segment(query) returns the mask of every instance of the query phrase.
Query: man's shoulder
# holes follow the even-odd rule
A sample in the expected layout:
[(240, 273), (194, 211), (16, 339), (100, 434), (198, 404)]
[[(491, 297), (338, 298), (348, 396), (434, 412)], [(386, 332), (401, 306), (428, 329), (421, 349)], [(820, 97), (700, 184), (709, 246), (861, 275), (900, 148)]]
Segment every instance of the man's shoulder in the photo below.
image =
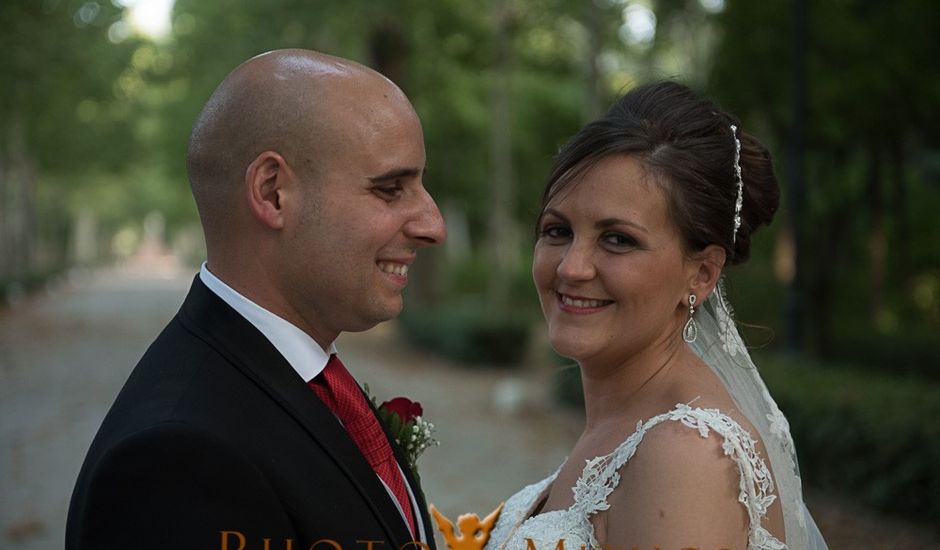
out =
[[(204, 547), (218, 536), (220, 525), (234, 525), (247, 532), (255, 522), (260, 522), (262, 532), (283, 532), (287, 538), (293, 535), (292, 527), (274, 487), (252, 460), (229, 441), (201, 427), (182, 422), (163, 422), (144, 427), (113, 442), (84, 464), (72, 497), (67, 524), (67, 546), (88, 548), (129, 546), (138, 547)], [(132, 541), (135, 531), (156, 535), (155, 540)]]
[(138, 461), (147, 452), (134, 452), (162, 446), (174, 450), (198, 448), (197, 442), (217, 449), (221, 445), (236, 448), (242, 441), (237, 432), (233, 433), (232, 425), (244, 425), (244, 409), (248, 403), (257, 403), (264, 398), (254, 385), (217, 350), (188, 333), (175, 318), (146, 351), (119, 392), (97, 431), (82, 468), (95, 471), (111, 456), (135, 456)]
[(182, 401), (193, 394), (194, 386), (200, 384), (200, 372), (221, 359), (208, 345), (193, 337), (174, 319), (152, 343), (135, 366), (116, 397), (99, 430), (98, 438), (120, 438), (127, 434), (163, 422), (172, 421)]

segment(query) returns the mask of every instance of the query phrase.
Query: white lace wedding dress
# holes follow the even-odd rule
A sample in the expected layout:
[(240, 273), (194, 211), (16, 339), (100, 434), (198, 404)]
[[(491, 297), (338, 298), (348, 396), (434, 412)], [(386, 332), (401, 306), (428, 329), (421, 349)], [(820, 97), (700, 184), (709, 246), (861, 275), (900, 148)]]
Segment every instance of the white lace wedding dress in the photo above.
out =
[(678, 404), (674, 409), (637, 424), (636, 430), (610, 454), (587, 461), (582, 474), (573, 488), (574, 501), (569, 509), (545, 512), (531, 517), (532, 511), (542, 500), (559, 471), (539, 482), (526, 487), (508, 499), (484, 550), (531, 550), (529, 538), (538, 550), (554, 550), (560, 539), (564, 539), (564, 547), (571, 550), (600, 549), (591, 521), (594, 514), (608, 509), (607, 499), (620, 482), (619, 471), (631, 458), (650, 429), (664, 422), (679, 422), (690, 429), (695, 430), (704, 438), (717, 436), (723, 439), (722, 449), (728, 458), (736, 463), (740, 478), (738, 499), (748, 512), (748, 550), (777, 550), (788, 548), (761, 525), (769, 507), (776, 499), (770, 471), (757, 452), (755, 439), (733, 419), (716, 409), (694, 408), (687, 404)]

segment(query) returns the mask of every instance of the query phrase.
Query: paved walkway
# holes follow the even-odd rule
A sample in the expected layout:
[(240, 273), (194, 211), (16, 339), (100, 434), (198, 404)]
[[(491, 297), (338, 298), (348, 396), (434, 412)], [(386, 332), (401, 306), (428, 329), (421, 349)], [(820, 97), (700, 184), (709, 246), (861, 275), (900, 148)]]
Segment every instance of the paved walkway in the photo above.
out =
[[(142, 352), (177, 309), (189, 285), (190, 275), (160, 277), (111, 272), (94, 276), (79, 276), (0, 313), (0, 548), (23, 550), (62, 548), (68, 499), (84, 454), (104, 414)], [(579, 415), (553, 408), (546, 392), (550, 366), (532, 367), (522, 370), (464, 367), (402, 346), (391, 322), (366, 333), (344, 335), (338, 344), (347, 367), (381, 399), (403, 395), (422, 401), (427, 418), (436, 424), (440, 446), (428, 450), (419, 464), (428, 499), (450, 517), (469, 511), (485, 514), (522, 485), (542, 478), (556, 467), (579, 434)], [(833, 549), (863, 545), (869, 548), (928, 547), (937, 543), (919, 531), (846, 507), (844, 503), (821, 499), (813, 508)]]

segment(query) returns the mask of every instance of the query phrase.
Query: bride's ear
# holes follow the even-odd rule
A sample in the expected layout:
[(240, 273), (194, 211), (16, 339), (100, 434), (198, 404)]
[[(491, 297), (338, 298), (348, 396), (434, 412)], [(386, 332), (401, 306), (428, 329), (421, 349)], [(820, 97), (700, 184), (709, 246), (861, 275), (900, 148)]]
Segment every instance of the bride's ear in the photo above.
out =
[(726, 252), (724, 248), (715, 244), (711, 244), (701, 251), (694, 254), (689, 266), (689, 288), (697, 297), (699, 303), (703, 303), (709, 296), (714, 289), (721, 275), (726, 259)]

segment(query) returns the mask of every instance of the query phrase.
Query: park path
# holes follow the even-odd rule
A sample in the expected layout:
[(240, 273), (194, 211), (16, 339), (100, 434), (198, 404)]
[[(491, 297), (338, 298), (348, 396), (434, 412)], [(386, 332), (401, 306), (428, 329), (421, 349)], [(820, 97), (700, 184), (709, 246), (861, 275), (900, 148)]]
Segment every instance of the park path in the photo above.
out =
[[(73, 275), (41, 293), (0, 312), (0, 549), (31, 550), (62, 548), (68, 502), (81, 462), (99, 423), (140, 355), (179, 307), (191, 281), (191, 274), (164, 270), (113, 270)], [(337, 345), (347, 367), (381, 399), (403, 395), (422, 401), (426, 418), (435, 423), (440, 446), (429, 449), (418, 464), (429, 500), (450, 517), (466, 512), (489, 513), (505, 496), (553, 471), (578, 436), (580, 420), (577, 413), (556, 408), (546, 393), (551, 372), (545, 365), (513, 369), (471, 368), (411, 349), (402, 343), (392, 323), (386, 323), (366, 333), (343, 335)], [(911, 548), (940, 547), (936, 539), (916, 528), (883, 519), (834, 499), (816, 498), (810, 504), (832, 548)]]

